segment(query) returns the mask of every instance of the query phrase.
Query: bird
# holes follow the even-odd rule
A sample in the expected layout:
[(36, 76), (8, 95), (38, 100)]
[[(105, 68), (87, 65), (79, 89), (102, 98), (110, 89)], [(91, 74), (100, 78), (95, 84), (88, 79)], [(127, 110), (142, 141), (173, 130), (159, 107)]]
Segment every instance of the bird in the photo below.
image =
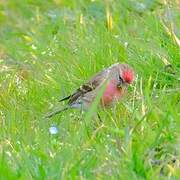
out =
[(119, 101), (120, 101), (126, 92), (129, 85), (133, 83), (135, 77), (135, 73), (133, 69), (130, 65), (123, 63), (116, 63), (114, 64), (113, 64), (109, 67), (104, 69), (96, 74), (88, 81), (82, 85), (73, 93), (59, 100), (59, 102), (67, 101), (67, 103), (65, 107), (56, 111), (48, 113), (48, 114), (44, 117), (49, 118), (66, 110), (74, 108), (86, 110), (89, 108), (94, 101), (103, 85), (105, 84), (106, 86), (104, 90), (100, 99), (99, 106), (103, 108), (109, 107), (114, 105)]

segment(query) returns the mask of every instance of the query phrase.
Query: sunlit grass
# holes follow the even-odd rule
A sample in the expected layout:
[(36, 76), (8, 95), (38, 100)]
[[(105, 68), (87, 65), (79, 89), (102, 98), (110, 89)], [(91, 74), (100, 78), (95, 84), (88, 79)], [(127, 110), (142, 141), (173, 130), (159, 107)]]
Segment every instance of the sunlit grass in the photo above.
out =
[[(178, 1), (151, 1), (147, 0), (141, 1), (124, 0), (118, 1), (71, 1), (67, 0), (61, 1), (30, 1), (0, 1), (0, 122), (1, 126), (0, 137), (0, 177), (6, 179), (81, 179), (104, 179), (108, 177), (112, 179), (165, 179), (178, 179), (180, 175), (180, 132), (180, 52), (179, 41), (180, 17)], [(114, 108), (99, 112), (102, 119), (102, 123), (95, 117), (93, 112), (96, 108), (96, 102), (89, 112), (83, 115), (78, 111), (70, 110), (50, 119), (45, 119), (43, 115), (57, 107), (63, 108), (63, 104), (57, 103), (60, 98), (72, 92), (95, 73), (116, 62), (124, 62), (129, 64), (136, 70), (136, 79), (133, 85), (129, 88), (129, 92), (122, 102)], [(58, 132), (50, 134), (49, 127), (58, 127)]]

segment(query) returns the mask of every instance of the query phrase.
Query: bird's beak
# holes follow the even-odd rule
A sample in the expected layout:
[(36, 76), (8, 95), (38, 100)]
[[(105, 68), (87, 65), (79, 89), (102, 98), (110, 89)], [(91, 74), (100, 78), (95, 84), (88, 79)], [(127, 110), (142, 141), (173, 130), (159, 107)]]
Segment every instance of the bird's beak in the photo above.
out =
[(127, 87), (128, 85), (128, 83), (124, 83), (120, 82), (117, 84), (117, 88), (121, 88), (120, 89), (124, 87)]
[(122, 88), (122, 83), (120, 81), (117, 85), (117, 88)]

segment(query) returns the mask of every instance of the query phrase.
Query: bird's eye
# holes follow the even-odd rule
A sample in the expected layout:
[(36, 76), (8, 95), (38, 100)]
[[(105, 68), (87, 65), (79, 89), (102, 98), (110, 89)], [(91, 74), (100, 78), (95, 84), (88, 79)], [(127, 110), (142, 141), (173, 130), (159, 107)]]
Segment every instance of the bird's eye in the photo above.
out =
[(119, 82), (123, 83), (124, 82), (121, 76), (119, 74)]

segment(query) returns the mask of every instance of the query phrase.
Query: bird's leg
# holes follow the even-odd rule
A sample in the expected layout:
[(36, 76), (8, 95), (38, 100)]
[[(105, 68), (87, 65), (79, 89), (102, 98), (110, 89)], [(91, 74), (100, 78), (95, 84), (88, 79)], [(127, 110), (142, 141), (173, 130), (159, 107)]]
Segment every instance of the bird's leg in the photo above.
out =
[(83, 119), (84, 111), (83, 107), (83, 103), (80, 103), (80, 107), (81, 119)]
[(101, 124), (102, 122), (102, 120), (99, 113), (97, 113), (98, 118), (100, 122)]
[(112, 108), (113, 110), (112, 111), (113, 115), (113, 119), (116, 120), (116, 106), (113, 106)]

